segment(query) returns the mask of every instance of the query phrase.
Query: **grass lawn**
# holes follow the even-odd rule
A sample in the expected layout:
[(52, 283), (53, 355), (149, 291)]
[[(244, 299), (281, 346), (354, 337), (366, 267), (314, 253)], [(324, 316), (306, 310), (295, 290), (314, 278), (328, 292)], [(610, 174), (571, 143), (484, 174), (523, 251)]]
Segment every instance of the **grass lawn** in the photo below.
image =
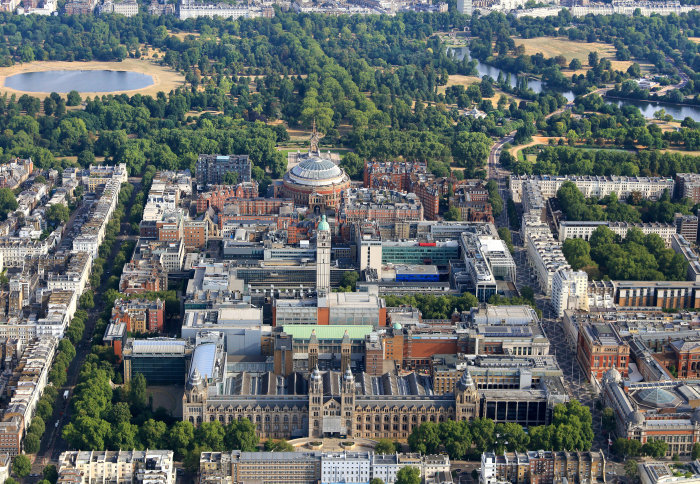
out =
[[(583, 66), (581, 70), (576, 71), (576, 74), (580, 74), (585, 73), (588, 68), (588, 57), (589, 53), (594, 51), (598, 53), (600, 59), (607, 58), (611, 63), (613, 70), (626, 71), (635, 61), (619, 61), (615, 59), (616, 52), (614, 47), (610, 44), (598, 42), (594, 43), (572, 41), (561, 38), (543, 37), (538, 38), (524, 39), (515, 38), (514, 40), (516, 45), (525, 45), (525, 54), (530, 55), (541, 53), (548, 58), (555, 57), (561, 55), (565, 57), (568, 64), (572, 59), (576, 58), (580, 60)], [(637, 62), (643, 74), (651, 72), (653, 66), (647, 62)]]
[[(455, 85), (463, 85), (465, 88), (473, 84), (481, 82), (481, 79), (477, 76), (468, 76), (456, 74), (454, 75), (449, 75), (449, 76), (446, 86), (438, 86), (438, 94), (444, 94), (447, 87)], [(494, 89), (495, 93), (493, 97), (489, 98), (484, 98), (492, 101), (495, 108), (499, 99), (502, 94), (508, 98), (510, 103), (511, 99), (518, 103), (520, 99), (498, 89)]]
[(569, 63), (574, 58), (579, 59), (586, 66), (588, 59), (588, 54), (593, 51), (597, 52), (600, 58), (606, 57), (610, 58), (615, 56), (615, 50), (612, 45), (604, 43), (593, 43), (572, 41), (561, 38), (545, 37), (536, 37), (538, 38), (525, 39), (515, 38), (514, 40), (516, 45), (524, 45), (526, 55), (533, 55), (541, 52), (547, 58), (563, 55)]

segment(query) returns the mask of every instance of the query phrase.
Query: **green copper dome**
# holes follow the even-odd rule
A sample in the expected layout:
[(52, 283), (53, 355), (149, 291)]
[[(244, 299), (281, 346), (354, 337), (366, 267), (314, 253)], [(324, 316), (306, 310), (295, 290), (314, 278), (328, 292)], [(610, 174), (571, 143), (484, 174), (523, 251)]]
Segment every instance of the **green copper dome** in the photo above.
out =
[(322, 215), (322, 217), (321, 221), (318, 225), (317, 231), (330, 231), (330, 227), (326, 219), (326, 215)]

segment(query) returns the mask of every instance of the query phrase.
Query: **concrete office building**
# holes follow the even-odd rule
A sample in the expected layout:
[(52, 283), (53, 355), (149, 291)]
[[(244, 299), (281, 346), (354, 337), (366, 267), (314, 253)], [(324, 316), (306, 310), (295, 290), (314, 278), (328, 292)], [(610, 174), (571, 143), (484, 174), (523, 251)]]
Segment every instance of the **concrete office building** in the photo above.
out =
[(457, 11), (465, 15), (469, 15), (471, 16), (473, 12), (472, 0), (458, 0), (457, 7)]
[[(252, 164), (248, 155), (218, 155), (200, 154), (196, 164), (196, 178), (198, 190), (202, 190), (208, 186), (223, 184), (226, 173), (231, 172), (236, 173), (239, 182), (251, 182)], [(189, 3), (187, 1), (183, 6)]]
[(185, 377), (188, 360), (192, 352), (192, 347), (184, 339), (162, 338), (153, 338), (142, 340), (136, 340), (129, 337), (122, 351), (124, 363), (124, 381), (128, 383), (135, 374), (140, 373), (145, 376), (148, 385), (172, 385), (183, 384)]
[[(459, 244), (462, 254), (462, 261), (464, 265), (464, 270), (453, 270), (451, 276), (459, 290), (471, 290), (481, 302), (486, 302), (490, 297), (498, 292), (498, 281), (514, 282), (516, 278), (516, 264), (504, 243), (497, 235), (469, 232), (463, 232), (459, 239)], [(494, 227), (490, 225), (486, 227)]]
[(382, 268), (383, 246), (381, 237), (371, 234), (365, 234), (359, 233), (356, 244), (357, 248), (357, 260), (360, 272), (368, 271), (376, 275), (377, 279), (381, 279), (382, 275)]
[(306, 299), (276, 299), (273, 303), (273, 326), (279, 326), (288, 324), (355, 325), (371, 325), (375, 327), (386, 326), (386, 302), (376, 294), (366, 293), (337, 293), (331, 292), (325, 297), (318, 299), (314, 298)]
[(226, 353), (231, 354), (253, 356), (260, 355), (262, 351), (261, 342), (263, 337), (268, 336), (271, 331), (271, 326), (263, 324), (263, 310), (244, 302), (223, 302), (215, 309), (186, 309), (181, 330), (182, 337), (192, 339), (199, 333), (203, 331), (213, 331), (223, 334)]
[(694, 173), (676, 173), (676, 180), (677, 184), (676, 195), (680, 198), (688, 198), (695, 204), (700, 202), (700, 174)]
[(674, 216), (674, 224), (676, 228), (676, 232), (681, 235), (687, 240), (694, 244), (697, 240), (699, 223), (697, 215), (687, 215), (676, 213)]
[(688, 264), (687, 273), (687, 280), (696, 282), (700, 282), (700, 258), (694, 250), (690, 242), (681, 234), (674, 234), (671, 243), (671, 247), (676, 253), (681, 254)]

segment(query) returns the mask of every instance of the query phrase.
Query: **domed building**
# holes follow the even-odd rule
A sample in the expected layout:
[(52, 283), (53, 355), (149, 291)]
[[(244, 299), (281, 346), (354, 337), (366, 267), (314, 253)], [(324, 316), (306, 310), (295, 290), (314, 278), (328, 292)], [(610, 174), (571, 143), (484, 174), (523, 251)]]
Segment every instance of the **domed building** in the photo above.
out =
[(338, 156), (330, 153), (322, 153), (317, 145), (320, 137), (314, 128), (308, 153), (289, 153), (288, 165), (295, 165), (284, 176), (281, 192), (282, 197), (293, 199), (295, 205), (308, 206), (314, 213), (319, 214), (329, 210), (336, 211), (340, 203), (342, 194), (350, 185), (350, 180), (347, 174), (337, 164)]

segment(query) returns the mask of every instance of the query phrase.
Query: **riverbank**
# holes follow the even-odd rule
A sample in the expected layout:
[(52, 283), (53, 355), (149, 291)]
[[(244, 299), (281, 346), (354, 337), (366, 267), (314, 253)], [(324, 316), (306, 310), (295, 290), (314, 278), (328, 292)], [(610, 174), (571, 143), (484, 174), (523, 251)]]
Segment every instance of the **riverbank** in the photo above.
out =
[(606, 93), (604, 98), (618, 101), (631, 102), (646, 103), (662, 105), (684, 107), (689, 107), (697, 109), (700, 109), (700, 104), (681, 103), (664, 100), (655, 99), (651, 98), (645, 99), (640, 99), (629, 97), (613, 96)]
[(5, 86), (5, 79), (10, 76), (21, 73), (58, 70), (102, 70), (129, 71), (141, 73), (151, 76), (153, 80), (152, 85), (139, 89), (104, 92), (79, 92), (83, 97), (90, 96), (98, 96), (110, 94), (138, 94), (155, 96), (159, 91), (168, 92), (185, 84), (184, 76), (169, 67), (162, 66), (150, 60), (140, 59), (126, 59), (121, 62), (101, 62), (97, 61), (81, 62), (51, 61), (38, 61), (0, 68), (0, 93), (14, 94), (19, 95), (26, 94), (40, 98), (48, 96), (51, 92), (26, 92)]

